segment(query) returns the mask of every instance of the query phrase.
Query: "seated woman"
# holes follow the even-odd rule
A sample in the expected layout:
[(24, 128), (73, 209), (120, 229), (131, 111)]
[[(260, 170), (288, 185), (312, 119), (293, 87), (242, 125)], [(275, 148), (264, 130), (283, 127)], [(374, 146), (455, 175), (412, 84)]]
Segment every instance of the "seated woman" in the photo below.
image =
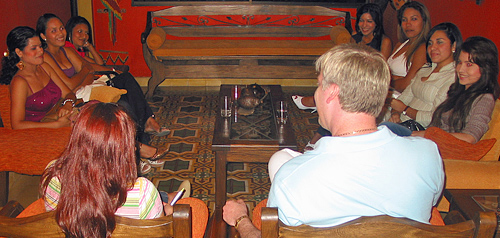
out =
[(79, 55), (87, 61), (93, 63), (100, 65), (104, 64), (102, 57), (97, 52), (95, 48), (92, 43), (92, 35), (90, 23), (83, 17), (79, 16), (75, 16), (70, 18), (66, 24), (67, 37), (65, 47), (71, 47), (75, 49)]
[[(379, 5), (370, 3), (361, 6), (357, 12), (355, 28), (357, 33), (352, 36), (352, 42), (355, 43), (367, 45), (381, 52), (383, 56), (387, 59), (392, 51), (392, 41), (384, 34), (383, 21), (383, 14)], [(299, 109), (315, 109), (315, 105), (313, 96), (305, 97), (294, 95), (292, 99)], [(329, 136), (332, 134), (321, 127), (320, 127), (306, 147), (305, 150), (312, 150), (316, 141), (323, 136)]]
[[(8, 56), (3, 58), (2, 65), (2, 74), (0, 77), (0, 83), (10, 85), (11, 99), (11, 120), (13, 129), (40, 128), (54, 128), (67, 127), (71, 125), (70, 116), (72, 116), (76, 100), (75, 94), (70, 90), (51, 66), (44, 62), (43, 56), (44, 52), (41, 45), (40, 39), (35, 30), (29, 27), (17, 27), (9, 33), (7, 38)], [(58, 118), (56, 121), (42, 122), (42, 120), (61, 98), (63, 99), (62, 106), (58, 113)], [(141, 154), (152, 155), (155, 153), (155, 148), (146, 145), (141, 147)], [(142, 173), (148, 173), (148, 166), (143, 165)], [(157, 153), (153, 158), (160, 158), (161, 154)]]
[[(477, 143), (487, 130), (496, 101), (500, 94), (500, 89), (498, 81), (499, 66), (498, 57), (498, 51), (496, 46), (491, 40), (478, 36), (468, 38), (464, 42), (458, 59), (456, 65), (456, 72), (457, 76), (455, 81), (450, 88), (447, 99), (441, 104), (437, 108), (434, 112), (430, 126), (438, 127), (450, 133), (457, 138), (472, 143)], [(414, 136), (423, 136), (425, 131), (412, 132)]]
[[(89, 63), (79, 56), (73, 48), (69, 47), (64, 47), (67, 33), (61, 20), (53, 14), (48, 13), (38, 18), (36, 30), (45, 45), (45, 52), (44, 59), (55, 71), (71, 90), (76, 91), (83, 86), (92, 84), (94, 80), (94, 71), (108, 71), (112, 69), (103, 66)], [(142, 90), (135, 79), (128, 73), (128, 77), (121, 77), (120, 80), (114, 80), (114, 86), (121, 89), (126, 89), (127, 93), (122, 96), (119, 102), (121, 105), (125, 106), (138, 125), (137, 138), (142, 143), (141, 152), (141, 157), (149, 159), (149, 163), (157, 165), (154, 161), (162, 158), (167, 154), (167, 150), (160, 150), (145, 144), (149, 143), (149, 134), (160, 136), (166, 136), (171, 132), (167, 128), (161, 127), (155, 119), (152, 111), (148, 103), (144, 97)]]
[(414, 120), (424, 127), (428, 126), (432, 118), (432, 114), (438, 105), (442, 103), (446, 98), (446, 93), (453, 82), (455, 77), (455, 69), (454, 59), (457, 60), (462, 41), (461, 34), (457, 26), (451, 23), (441, 23), (432, 28), (428, 35), (427, 50), (429, 64), (421, 68), (408, 86), (397, 99), (392, 99), (391, 104), (392, 109), (389, 122), (400, 123), (409, 120)]
[(425, 48), (426, 42), (426, 38), (431, 28), (431, 22), (430, 15), (425, 5), (418, 2), (407, 2), (397, 11), (398, 29), (398, 38), (400, 42), (396, 45), (393, 53), (387, 60), (388, 63), (391, 70), (392, 77), (391, 86), (398, 92), (403, 92), (419, 70), (426, 62), (426, 52)]
[[(10, 85), (11, 99), (11, 120), (13, 129), (40, 128), (57, 128), (70, 126), (69, 116), (71, 115), (76, 99), (75, 95), (48, 64), (44, 62), (43, 56), (44, 52), (42, 48), (40, 40), (34, 29), (24, 26), (19, 26), (10, 31), (7, 37), (8, 56), (4, 57), (2, 63), (2, 74), (0, 77), (0, 83)], [(58, 113), (59, 117), (58, 121), (44, 122), (40, 122), (61, 98), (63, 99), (63, 105)]]
[(42, 176), (41, 192), (45, 201), (46, 211), (56, 210), (56, 220), (68, 237), (109, 237), (115, 227), (115, 215), (138, 219), (150, 219), (172, 214), (173, 210), (169, 203), (176, 193), (170, 194), (168, 202), (162, 203), (159, 193), (152, 182), (143, 177), (137, 177), (135, 159), (135, 123), (120, 105), (111, 103), (100, 103), (93, 101), (83, 107), (76, 120), (66, 149), (59, 158), (47, 167)]

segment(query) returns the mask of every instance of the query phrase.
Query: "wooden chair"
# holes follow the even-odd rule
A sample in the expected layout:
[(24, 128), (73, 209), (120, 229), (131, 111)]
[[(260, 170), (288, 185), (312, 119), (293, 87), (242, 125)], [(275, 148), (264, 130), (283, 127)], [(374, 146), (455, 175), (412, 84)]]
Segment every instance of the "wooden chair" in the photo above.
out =
[(384, 215), (371, 217), (362, 217), (344, 224), (332, 227), (324, 228), (316, 228), (305, 225), (294, 227), (285, 225), (278, 220), (278, 213), (277, 208), (272, 208), (264, 207), (262, 210), (262, 238), (289, 237), (334, 237), (360, 237), (369, 238), (382, 237), (386, 238), (397, 237), (410, 237), (421, 238), (438, 237), (442, 238), (451, 237), (460, 237), (489, 238), (493, 237), (497, 224), (495, 212), (480, 212), (476, 215), (475, 219), (456, 224), (443, 226), (436, 226), (425, 224), (404, 218), (396, 218)]
[[(112, 235), (114, 237), (164, 237), (187, 238), (192, 237), (191, 214), (190, 206), (186, 204), (178, 204), (174, 206), (174, 212), (172, 215), (154, 219), (148, 219), (140, 220), (116, 216), (116, 227)], [(17, 215), (15, 211), (19, 209), (15, 202), (10, 202), (0, 212), (0, 236), (15, 237), (65, 237), (64, 233), (62, 232), (55, 219), (55, 211), (48, 212), (29, 217), (21, 218), (14, 218), (3, 216), (9, 214)]]

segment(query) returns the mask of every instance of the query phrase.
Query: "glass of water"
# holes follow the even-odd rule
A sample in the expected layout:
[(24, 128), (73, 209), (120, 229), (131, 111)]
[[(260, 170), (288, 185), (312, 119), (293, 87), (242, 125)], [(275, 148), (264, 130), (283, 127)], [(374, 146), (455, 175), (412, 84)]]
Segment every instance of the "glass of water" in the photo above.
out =
[(278, 124), (286, 124), (288, 119), (288, 103), (285, 101), (279, 101), (275, 103), (276, 117)]
[(232, 101), (231, 96), (224, 96), (220, 99), (221, 101), (220, 103), (221, 109), (220, 108), (221, 113), (221, 117), (231, 117), (232, 113)]

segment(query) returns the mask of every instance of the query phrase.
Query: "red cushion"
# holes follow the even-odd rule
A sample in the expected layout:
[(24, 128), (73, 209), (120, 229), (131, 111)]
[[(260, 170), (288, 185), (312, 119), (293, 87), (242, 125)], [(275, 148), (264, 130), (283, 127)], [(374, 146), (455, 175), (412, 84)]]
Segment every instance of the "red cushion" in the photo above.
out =
[(455, 137), (449, 133), (439, 128), (435, 127), (430, 127), (426, 129), (424, 137), (433, 141), (437, 144), (442, 158), (445, 159), (470, 160), (478, 161), (492, 148), (496, 141), (496, 138), (481, 140), (475, 144), (468, 143)]

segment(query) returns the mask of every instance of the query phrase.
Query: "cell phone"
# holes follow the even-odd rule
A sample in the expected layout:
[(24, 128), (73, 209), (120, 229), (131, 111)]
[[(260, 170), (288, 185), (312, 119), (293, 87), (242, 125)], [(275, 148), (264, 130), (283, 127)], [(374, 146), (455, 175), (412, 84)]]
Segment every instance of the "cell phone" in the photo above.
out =
[(185, 190), (186, 189), (182, 188), (173, 199), (170, 204), (172, 206), (174, 206), (178, 200), (182, 197), (185, 191)]

